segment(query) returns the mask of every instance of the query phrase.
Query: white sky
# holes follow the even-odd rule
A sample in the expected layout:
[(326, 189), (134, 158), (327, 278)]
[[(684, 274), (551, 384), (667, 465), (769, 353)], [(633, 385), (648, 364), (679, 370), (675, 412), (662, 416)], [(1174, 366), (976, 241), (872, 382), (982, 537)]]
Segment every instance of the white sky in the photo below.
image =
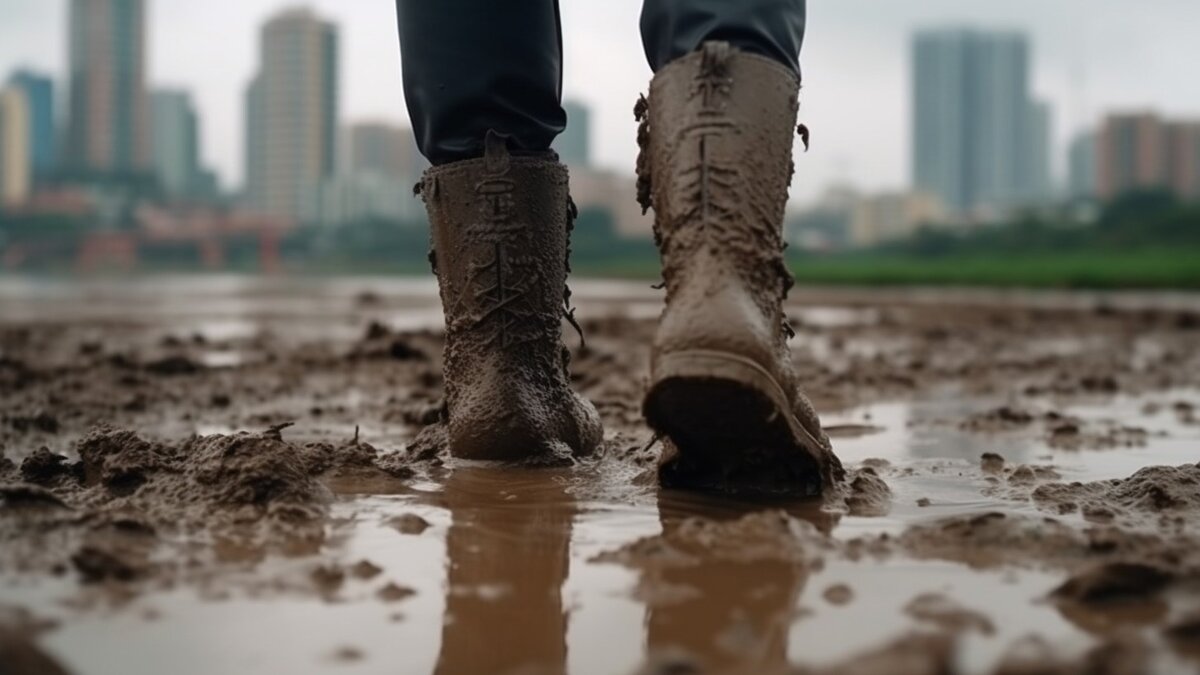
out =
[[(909, 122), (907, 37), (917, 27), (948, 24), (1025, 29), (1033, 36), (1035, 91), (1054, 105), (1056, 137), (1060, 148), (1072, 131), (1111, 108), (1155, 108), (1174, 115), (1200, 118), (1200, 0), (809, 0), (809, 30), (802, 57), (805, 79), (801, 116), (813, 132), (813, 150), (799, 161), (793, 194), (800, 201), (811, 199), (832, 182), (846, 181), (867, 189), (901, 188), (908, 183)], [(242, 94), (256, 66), (257, 29), (267, 16), (297, 0), (150, 0), (150, 85), (192, 89), (202, 116), (205, 160), (217, 168), (225, 186), (241, 182)], [(565, 46), (565, 94), (593, 106), (593, 148), (598, 164), (631, 173), (636, 152), (632, 104), (649, 79), (638, 35), (639, 0), (562, 0)], [(342, 40), (342, 106), (344, 123), (364, 119), (405, 120), (393, 0), (310, 0), (306, 3), (340, 24)], [(66, 0), (0, 0), (0, 78), (21, 64), (50, 72), (62, 81), (65, 59)]]

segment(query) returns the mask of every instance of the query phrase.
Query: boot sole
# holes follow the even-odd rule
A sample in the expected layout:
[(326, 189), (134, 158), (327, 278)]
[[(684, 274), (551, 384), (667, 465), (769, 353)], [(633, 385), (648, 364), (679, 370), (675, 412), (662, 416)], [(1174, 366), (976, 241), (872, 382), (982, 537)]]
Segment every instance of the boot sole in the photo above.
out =
[(823, 454), (822, 445), (793, 415), (787, 395), (769, 372), (753, 361), (729, 352), (691, 350), (663, 355), (655, 362), (654, 381), (644, 401), (644, 413), (651, 428), (670, 439), (678, 454), (660, 467), (659, 478), (663, 486), (741, 494), (815, 496), (821, 493), (823, 479), (817, 458)]

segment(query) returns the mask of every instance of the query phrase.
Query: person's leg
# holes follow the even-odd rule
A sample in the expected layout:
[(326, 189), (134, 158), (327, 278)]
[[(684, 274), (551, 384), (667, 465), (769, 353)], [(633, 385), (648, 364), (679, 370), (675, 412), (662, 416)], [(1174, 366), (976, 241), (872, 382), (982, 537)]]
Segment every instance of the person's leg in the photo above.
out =
[(559, 462), (593, 451), (601, 440), (600, 420), (593, 406), (571, 390), (568, 369), (569, 353), (562, 342), (562, 319), (573, 320), (567, 306), (568, 238), (575, 212), (570, 200), (567, 169), (549, 147), (566, 122), (560, 103), (561, 75), (560, 25), (557, 0), (397, 0), (406, 95), (420, 149), (433, 164), (417, 186), (428, 210), (433, 248), (431, 258), (439, 286), (446, 327), (443, 367), (446, 416), (431, 429), (431, 441), (446, 444), (451, 455), (465, 459)]
[(646, 0), (642, 23), (648, 56), (656, 72), (647, 98), (634, 109), (639, 118), (638, 198), (644, 207), (655, 210), (655, 232), (662, 259), (666, 301), (652, 348), (650, 385), (643, 406), (647, 421), (663, 438), (666, 447), (658, 475), (665, 486), (817, 496), (844, 474), (791, 366), (787, 340), (791, 334), (783, 304), (793, 280), (785, 262), (782, 226), (790, 183), (800, 82), (797, 61), (804, 23), (804, 0)]
[(767, 57), (786, 65), (799, 75), (798, 59), (805, 30), (807, 0), (644, 0), (641, 28), (646, 55), (654, 72), (678, 58), (695, 51), (706, 41), (723, 41), (743, 51)]
[(516, 153), (546, 151), (567, 122), (560, 104), (562, 65), (561, 27), (557, 0), (525, 0), (515, 3), (486, 0), (397, 0), (404, 91), (419, 149), (435, 165), (482, 156), (485, 136), (489, 129), (508, 137), (509, 147)]

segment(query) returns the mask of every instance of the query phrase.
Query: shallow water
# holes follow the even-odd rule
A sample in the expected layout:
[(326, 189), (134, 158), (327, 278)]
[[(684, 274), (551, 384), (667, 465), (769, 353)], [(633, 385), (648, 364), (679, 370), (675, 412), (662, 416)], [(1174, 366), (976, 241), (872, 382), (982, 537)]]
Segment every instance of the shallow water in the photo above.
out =
[[(994, 631), (968, 633), (959, 664), (963, 672), (986, 672), (1012, 642), (1033, 632), (1065, 650), (1087, 648), (1090, 636), (1041, 600), (1062, 578), (1037, 570), (976, 571), (959, 563), (913, 560), (835, 561), (815, 569), (775, 561), (743, 562), (715, 559), (645, 577), (620, 565), (595, 560), (598, 555), (674, 526), (687, 516), (729, 519), (772, 506), (844, 538), (900, 529), (913, 522), (954, 514), (1029, 510), (1030, 506), (980, 497), (975, 458), (984, 447), (1014, 459), (1047, 462), (1071, 481), (1122, 477), (1140, 466), (1194, 461), (1198, 435), (1160, 414), (1155, 428), (1172, 436), (1154, 439), (1137, 453), (1054, 451), (1028, 439), (967, 443), (955, 427), (921, 425), (919, 419), (938, 418), (963, 401), (884, 402), (845, 412), (829, 422), (869, 420), (879, 431), (837, 441), (838, 450), (849, 465), (868, 458), (886, 458), (899, 467), (939, 461), (940, 472), (890, 480), (895, 504), (887, 517), (834, 516), (810, 504), (750, 504), (679, 493), (665, 493), (611, 472), (622, 468), (602, 463), (564, 470), (519, 470), (482, 466), (449, 467), (398, 495), (345, 494), (355, 485), (341, 485), (321, 562), (347, 567), (366, 559), (383, 570), (369, 580), (348, 579), (331, 597), (296, 597), (286, 586), (303, 583), (313, 560), (270, 559), (254, 575), (275, 577), (280, 588), (222, 591), (212, 598), (202, 589), (171, 589), (141, 594), (127, 604), (104, 602), (81, 611), (60, 603), (77, 594), (71, 581), (22, 581), (5, 587), (5, 602), (32, 606), (62, 626), (45, 637), (44, 645), (79, 673), (309, 672), (323, 665), (349, 672), (528, 672), (629, 673), (650, 654), (683, 650), (713, 667), (757, 668), (790, 664), (828, 665), (905, 634), (915, 624), (902, 610), (915, 596), (939, 593), (989, 618)], [(1109, 417), (1134, 414), (1143, 403), (1132, 399), (1076, 411)], [(400, 513), (421, 516), (429, 525), (421, 534), (401, 534), (386, 522)], [(400, 602), (382, 602), (376, 591), (389, 580), (416, 592)], [(827, 588), (848, 585), (854, 597), (840, 606), (822, 597)], [(927, 508), (916, 507), (919, 496), (934, 502)]]
[[(109, 589), (82, 590), (71, 576), (7, 575), (0, 579), (0, 605), (26, 607), (54, 625), (38, 642), (73, 672), (94, 674), (336, 672), (518, 672), (627, 673), (660, 655), (682, 654), (714, 671), (756, 672), (789, 666), (828, 666), (928, 627), (931, 620), (914, 618), (913, 601), (933, 593), (958, 605), (950, 621), (966, 621), (953, 663), (964, 673), (986, 673), (1023, 637), (1039, 635), (1061, 655), (1083, 652), (1098, 639), (1094, 630), (1044, 600), (1065, 575), (1035, 566), (977, 569), (962, 563), (892, 555), (851, 560), (811, 550), (811, 560), (706, 549), (680, 563), (623, 564), (610, 554), (637, 541), (677, 531), (689, 517), (731, 522), (761, 511), (785, 511), (798, 535), (809, 526), (843, 541), (889, 533), (949, 516), (990, 513), (1037, 514), (1031, 502), (988, 495), (996, 480), (980, 471), (980, 455), (998, 452), (1010, 463), (1051, 467), (1067, 482), (1124, 478), (1143, 466), (1196, 463), (1200, 429), (1172, 412), (1172, 401), (1200, 402), (1200, 391), (1188, 388), (1059, 400), (1052, 396), (1026, 398), (1022, 404), (1097, 423), (1136, 424), (1148, 433), (1137, 449), (1076, 450), (1052, 447), (1035, 427), (984, 433), (962, 427), (961, 420), (1010, 402), (1011, 394), (980, 394), (952, 385), (824, 413), (839, 456), (852, 469), (867, 460), (888, 460), (891, 503), (885, 515), (857, 516), (826, 510), (814, 503), (756, 503), (661, 491), (643, 470), (608, 458), (585, 461), (575, 468), (530, 470), (451, 462), (399, 487), (339, 480), (331, 485), (336, 495), (322, 548), (315, 556), (272, 556), (258, 564), (230, 565), (208, 583), (152, 585), (126, 597)], [(320, 292), (246, 293), (211, 281), (204, 289), (168, 302), (131, 302), (127, 291), (105, 287), (88, 294), (4, 289), (4, 321), (134, 322), (145, 327), (147, 343), (157, 338), (157, 326), (221, 341), (267, 329), (297, 339), (348, 339), (360, 332), (351, 319), (368, 312), (401, 329), (422, 327), (438, 320), (428, 287), (383, 290), (382, 305), (346, 306), (361, 284), (329, 284)], [(591, 310), (646, 318), (656, 312), (657, 295), (628, 286), (584, 286), (581, 303)], [(831, 303), (794, 311), (805, 324), (820, 329), (876, 321), (876, 310)], [(313, 594), (310, 578), (317, 564), (348, 571), (342, 582)], [(1196, 664), (1166, 649), (1156, 662), (1159, 672), (1186, 671)], [(203, 359), (208, 368), (237, 368), (243, 357), (218, 349)], [(201, 434), (231, 431), (232, 427), (201, 417), (182, 424)], [(425, 530), (402, 534), (392, 521), (403, 514), (423, 518)], [(1073, 350), (1078, 340), (1050, 337), (1027, 350)], [(368, 421), (360, 431), (371, 442), (387, 442), (395, 432)], [(393, 600), (379, 595), (389, 582), (411, 592)], [(380, 569), (359, 579), (350, 569), (362, 560)], [(745, 551), (767, 544), (748, 535)], [(1070, 513), (1062, 519), (1083, 525), (1083, 516)], [(356, 408), (354, 391), (343, 402)]]

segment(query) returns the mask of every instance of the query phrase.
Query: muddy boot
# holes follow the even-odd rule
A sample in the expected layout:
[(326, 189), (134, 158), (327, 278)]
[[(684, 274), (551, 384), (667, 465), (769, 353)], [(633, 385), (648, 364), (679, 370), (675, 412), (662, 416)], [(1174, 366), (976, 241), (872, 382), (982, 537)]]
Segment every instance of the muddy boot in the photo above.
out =
[(649, 100), (639, 102), (639, 200), (655, 210), (655, 233), (662, 260), (667, 299), (654, 344), (650, 387), (643, 405), (648, 423), (665, 438), (666, 448), (659, 473), (663, 486), (739, 492), (816, 496), (841, 478), (842, 469), (812, 408), (798, 387), (790, 362), (783, 302), (793, 280), (783, 261), (782, 221), (792, 172), (791, 151), (796, 124), (798, 81), (788, 69), (769, 59), (739, 51), (722, 42), (712, 42), (660, 70), (651, 83)]
[(448, 442), (451, 455), (458, 458), (559, 463), (594, 450), (602, 439), (599, 418), (593, 406), (570, 389), (568, 371), (569, 352), (562, 342), (561, 320), (567, 315), (568, 238), (575, 211), (568, 197), (568, 172), (552, 153), (538, 156), (510, 156), (503, 136), (487, 134), (485, 157), (430, 168), (418, 186), (429, 212), (434, 250), (430, 257), (438, 279), (446, 326), (444, 369)]

